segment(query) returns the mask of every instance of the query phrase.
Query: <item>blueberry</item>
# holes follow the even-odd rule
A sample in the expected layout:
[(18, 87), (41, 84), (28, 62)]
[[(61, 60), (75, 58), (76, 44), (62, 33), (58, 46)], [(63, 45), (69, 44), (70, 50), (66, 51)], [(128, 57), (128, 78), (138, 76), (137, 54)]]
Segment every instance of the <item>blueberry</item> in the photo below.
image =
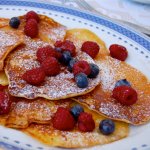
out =
[(72, 59), (71, 54), (69, 51), (65, 51), (65, 53), (64, 51), (60, 59), (60, 62), (65, 65), (68, 65), (71, 59)]
[(70, 111), (74, 118), (77, 120), (79, 115), (80, 115), (81, 112), (85, 112), (84, 111), (83, 107), (79, 105), (74, 105), (76, 106), (72, 107)]
[(76, 83), (79, 88), (86, 88), (88, 85), (88, 80), (87, 76), (83, 73), (80, 73), (76, 75), (75, 78)]
[(76, 59), (71, 59), (68, 65), (68, 69), (71, 73), (72, 72), (73, 66), (77, 61)]
[(18, 17), (14, 17), (10, 19), (9, 24), (12, 28), (18, 28), (20, 24), (20, 21)]
[(108, 135), (114, 132), (115, 128), (115, 125), (113, 121), (109, 119), (104, 119), (106, 120), (102, 120), (99, 125), (99, 130), (100, 130), (102, 134), (107, 135)]
[(99, 67), (95, 64), (90, 64), (91, 69), (91, 73), (87, 76), (90, 78), (96, 78), (96, 77), (99, 73)]
[(115, 85), (115, 87), (122, 86), (123, 85), (131, 87), (130, 81), (129, 83), (126, 79), (120, 79), (122, 80), (118, 80)]

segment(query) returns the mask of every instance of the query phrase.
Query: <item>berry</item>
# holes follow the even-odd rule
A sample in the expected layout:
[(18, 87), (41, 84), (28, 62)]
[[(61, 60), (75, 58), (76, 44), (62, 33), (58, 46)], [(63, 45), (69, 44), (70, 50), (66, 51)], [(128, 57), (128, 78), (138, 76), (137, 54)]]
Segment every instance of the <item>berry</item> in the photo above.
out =
[(115, 129), (115, 125), (113, 121), (109, 119), (104, 119), (106, 120), (102, 120), (99, 125), (99, 130), (100, 130), (102, 134), (107, 135), (109, 135), (113, 133)]
[(12, 101), (11, 103), (11, 101), (9, 97), (9, 95), (4, 92), (0, 91), (0, 115), (9, 113)]
[(10, 19), (9, 24), (12, 28), (18, 28), (20, 24), (20, 21), (18, 17), (14, 17)]
[(63, 53), (60, 59), (60, 62), (65, 65), (68, 65), (70, 61), (72, 58), (70, 52), (66, 51), (64, 52)]
[(74, 44), (72, 44), (74, 43), (68, 40), (66, 40), (62, 42), (60, 41), (56, 41), (55, 45), (54, 43), (55, 47), (58, 47), (62, 49), (62, 51), (69, 51), (70, 52), (72, 57), (74, 57), (76, 54), (76, 50), (75, 52), (76, 48)]
[(29, 70), (24, 73), (23, 75), (23, 79), (28, 83), (32, 85), (38, 85), (42, 83), (42, 81), (43, 83), (45, 78), (45, 74), (43, 70), (44, 69), (39, 68), (36, 68)]
[(81, 112), (85, 112), (84, 111), (83, 107), (79, 105), (76, 105), (72, 107), (70, 111), (74, 118), (77, 120)]
[(91, 114), (85, 112), (81, 112), (78, 119), (78, 129), (83, 132), (89, 132), (94, 130), (95, 128), (95, 123), (93, 119)]
[(59, 59), (62, 57), (62, 49), (58, 47), (55, 47), (56, 54), (56, 58)]
[(38, 23), (39, 21), (39, 17), (37, 13), (33, 11), (29, 11), (26, 15), (25, 17), (27, 22), (29, 19), (35, 19)]
[(130, 81), (129, 83), (126, 79), (120, 79), (122, 80), (118, 80), (115, 85), (115, 87), (122, 86), (123, 85), (131, 87)]
[(41, 66), (43, 70), (44, 70), (46, 75), (50, 76), (54, 76), (60, 73), (60, 65), (57, 60), (56, 58), (52, 57), (48, 57), (42, 62)]
[(83, 51), (93, 58), (97, 57), (96, 56), (99, 52), (100, 47), (99, 46), (96, 42), (88, 41), (87, 41), (83, 43), (81, 49)]
[(126, 105), (128, 106), (133, 104), (136, 103), (137, 99), (137, 92), (132, 88), (128, 86), (123, 85), (121, 86), (116, 87), (113, 89), (113, 93), (112, 97), (122, 104), (122, 105)]
[(24, 33), (28, 36), (32, 38), (35, 38), (38, 34), (38, 25), (36, 20), (34, 19), (29, 19), (26, 23), (25, 27), (24, 28)]
[(7, 85), (5, 86), (4, 86), (0, 84), (0, 91), (2, 91), (8, 87)]
[(88, 85), (88, 80), (87, 76), (83, 73), (80, 73), (76, 75), (75, 78), (76, 83), (79, 88), (86, 88)]
[(44, 46), (46, 47), (39, 48), (36, 54), (37, 58), (37, 59), (41, 64), (47, 57), (51, 56), (52, 57), (56, 57), (56, 51), (50, 46)]
[(68, 131), (68, 130), (72, 130), (74, 127), (76, 122), (75, 121), (75, 120), (68, 109), (67, 108), (59, 107), (57, 110), (57, 111), (54, 116), (52, 121), (53, 125), (53, 127), (59, 130)]
[(74, 75), (75, 75), (79, 73), (86, 73), (84, 74), (89, 75), (91, 72), (91, 68), (87, 61), (79, 61), (75, 63), (73, 67), (73, 71)]
[(111, 57), (115, 58), (121, 61), (125, 61), (126, 57), (127, 59), (128, 53), (125, 47), (117, 44), (114, 44), (109, 47)]
[(90, 78), (96, 78), (99, 73), (99, 67), (95, 64), (90, 64), (91, 71), (89, 75), (87, 76)]
[(69, 62), (68, 67), (68, 69), (71, 73), (74, 65), (77, 61), (76, 59), (71, 59)]

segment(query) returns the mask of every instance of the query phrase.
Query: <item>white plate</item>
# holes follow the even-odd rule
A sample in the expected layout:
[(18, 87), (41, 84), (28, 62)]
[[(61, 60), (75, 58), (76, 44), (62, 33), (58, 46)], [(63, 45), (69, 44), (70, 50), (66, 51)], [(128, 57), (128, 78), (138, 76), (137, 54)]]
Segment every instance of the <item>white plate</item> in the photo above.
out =
[[(150, 79), (150, 39), (147, 37), (139, 33), (128, 27), (128, 28), (125, 27), (105, 18), (84, 12), (81, 12), (77, 10), (62, 7), (44, 3), (38, 3), (29, 1), (1, 0), (0, 3), (0, 17), (7, 17), (11, 18), (11, 17), (25, 14), (27, 11), (32, 10), (36, 11), (41, 14), (44, 14), (55, 19), (57, 21), (65, 25), (69, 28), (85, 28), (89, 29), (94, 32), (106, 42), (107, 48), (113, 43), (118, 43), (125, 46), (129, 52), (129, 56), (126, 62), (133, 66), (141, 71)], [(130, 135), (126, 138), (107, 145), (92, 147), (88, 149), (92, 150), (114, 150), (118, 149), (125, 150), (143, 150), (150, 149), (150, 137), (149, 139), (150, 131), (150, 123), (146, 123), (148, 124), (137, 127), (131, 126)], [(11, 129), (0, 126), (0, 146), (8, 150), (19, 150), (23, 149), (32, 150), (49, 150), (60, 149), (58, 148), (51, 148), (45, 145), (41, 144), (37, 141), (26, 135), (21, 132)]]
[(150, 0), (131, 0), (133, 1), (146, 4), (150, 4)]

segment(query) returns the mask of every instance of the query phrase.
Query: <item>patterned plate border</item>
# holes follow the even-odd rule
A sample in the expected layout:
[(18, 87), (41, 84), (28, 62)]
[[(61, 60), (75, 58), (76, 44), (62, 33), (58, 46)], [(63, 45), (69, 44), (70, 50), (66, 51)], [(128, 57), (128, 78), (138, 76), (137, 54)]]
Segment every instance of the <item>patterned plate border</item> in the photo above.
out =
[(140, 33), (129, 30), (127, 28), (123, 27), (117, 23), (112, 22), (106, 18), (100, 16), (94, 15), (96, 14), (91, 14), (84, 12), (82, 12), (78, 10), (68, 8), (56, 5), (52, 5), (50, 4), (30, 1), (25, 1), (7, 0), (2, 0), (1, 2), (0, 0), (0, 5), (8, 5), (25, 6), (29, 6), (31, 7), (42, 8), (57, 11), (64, 13), (65, 13), (79, 17), (83, 18), (84, 19), (89, 20), (96, 23), (103, 25), (124, 35), (136, 42), (145, 48), (149, 51), (150, 51), (150, 40), (149, 38), (145, 36)]
[[(123, 27), (117, 23), (113, 23), (115, 22), (107, 19), (107, 18), (95, 15), (96, 14), (90, 14), (86, 12), (81, 11), (74, 9), (72, 9), (56, 5), (43, 3), (39, 3), (31, 1), (23, 1), (11, 0), (8, 0), (4, 1), (0, 1), (0, 5), (8, 5), (25, 6), (38, 8), (42, 8), (46, 9), (60, 12), (68, 14), (75, 16), (80, 17), (84, 19), (89, 20), (93, 22), (97, 23), (104, 26), (116, 31), (129, 38), (136, 42), (142, 46), (147, 50), (150, 51), (150, 39), (147, 37), (136, 31), (133, 30), (135, 29), (128, 29)], [(22, 148), (18, 147), (8, 144), (4, 142), (0, 142), (0, 146), (4, 147), (2, 148), (7, 148), (7, 150), (25, 150)], [(142, 144), (144, 145), (141, 145), (141, 148), (148, 148), (146, 144)], [(138, 148), (134, 147), (130, 149), (133, 150), (138, 150)], [(40, 149), (44, 149), (41, 147), (37, 148)]]

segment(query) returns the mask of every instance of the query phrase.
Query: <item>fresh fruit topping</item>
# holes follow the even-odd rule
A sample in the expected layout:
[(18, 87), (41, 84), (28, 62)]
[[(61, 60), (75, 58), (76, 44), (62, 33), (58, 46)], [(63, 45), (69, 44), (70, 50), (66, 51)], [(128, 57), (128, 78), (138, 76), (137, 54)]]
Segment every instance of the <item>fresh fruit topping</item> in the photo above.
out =
[(26, 15), (25, 17), (27, 22), (29, 19), (35, 19), (38, 23), (39, 21), (39, 17), (37, 13), (33, 11), (29, 11)]
[(90, 78), (96, 78), (99, 73), (99, 67), (95, 64), (90, 64), (91, 71), (89, 75), (87, 76)]
[(53, 123), (53, 127), (59, 130), (68, 131), (68, 130), (72, 130), (74, 127), (76, 122), (69, 110), (67, 108), (59, 107), (57, 110), (57, 111), (54, 116), (52, 122)]
[(109, 47), (111, 57), (115, 58), (121, 61), (125, 61), (128, 55), (127, 49), (123, 46), (116, 44), (114, 44)]
[(77, 120), (81, 112), (84, 112), (84, 110), (82, 106), (80, 105), (77, 105), (73, 106), (70, 110), (71, 113), (75, 119), (76, 120)]
[(62, 57), (62, 49), (58, 47), (55, 47), (56, 54), (56, 58), (59, 59)]
[(4, 86), (0, 84), (0, 91), (2, 91), (8, 87), (7, 85), (5, 86)]
[(95, 123), (93, 119), (91, 114), (85, 112), (81, 112), (78, 119), (78, 129), (83, 132), (90, 132), (94, 130), (95, 128)]
[(71, 59), (69, 62), (68, 67), (68, 69), (71, 73), (74, 65), (77, 61), (76, 59)]
[(84, 74), (89, 75), (91, 72), (91, 68), (88, 62), (86, 61), (79, 61), (75, 63), (73, 67), (73, 71), (74, 75), (78, 74), (79, 73), (86, 73)]
[(109, 119), (104, 119), (106, 120), (102, 120), (99, 125), (99, 129), (101, 133), (105, 135), (109, 135), (113, 133), (115, 129), (115, 125), (113, 121)]
[(10, 110), (11, 103), (12, 103), (10, 99), (8, 94), (5, 93), (7, 92), (4, 92), (0, 91), (0, 115), (5, 114), (7, 114)]
[(87, 41), (83, 43), (81, 49), (83, 51), (93, 58), (97, 57), (96, 56), (99, 52), (100, 47), (99, 46), (96, 42), (88, 41)]
[(62, 51), (69, 51), (70, 52), (72, 57), (74, 57), (76, 54), (76, 48), (74, 44), (72, 44), (74, 43), (68, 40), (66, 40), (62, 42), (60, 41), (56, 41), (55, 45), (54, 43), (55, 47), (58, 47), (62, 49)]
[(44, 71), (46, 75), (50, 76), (54, 76), (60, 73), (60, 65), (56, 58), (52, 57), (48, 57), (42, 62), (41, 66)]
[(14, 17), (10, 19), (9, 24), (12, 28), (18, 28), (20, 24), (20, 21), (18, 17)]
[(118, 80), (115, 85), (115, 87), (122, 86), (123, 85), (131, 87), (130, 81), (129, 83), (126, 79), (120, 79), (122, 80)]
[(37, 60), (41, 63), (48, 57), (56, 57), (56, 51), (50, 46), (44, 46), (46, 47), (38, 48), (37, 54), (36, 52)]
[(75, 81), (76, 83), (79, 88), (86, 88), (88, 85), (88, 80), (87, 75), (84, 74), (84, 73), (80, 73), (75, 76)]
[(45, 78), (45, 74), (43, 70), (44, 69), (39, 68), (35, 68), (30, 70), (29, 70), (24, 73), (23, 75), (23, 79), (28, 83), (32, 85), (37, 85), (41, 84), (44, 80)]
[(71, 55), (69, 51), (65, 51), (64, 53), (63, 51), (61, 58), (60, 57), (60, 62), (65, 65), (68, 65), (71, 59), (72, 59)]
[(136, 103), (137, 99), (137, 93), (133, 88), (128, 86), (123, 85), (121, 86), (116, 87), (113, 89), (113, 93), (112, 97), (122, 104), (125, 105), (129, 106), (130, 105), (134, 105), (132, 104)]
[(34, 19), (29, 19), (26, 23), (25, 28), (24, 26), (24, 31), (26, 35), (32, 38), (35, 38), (38, 34), (38, 25), (36, 20)]

